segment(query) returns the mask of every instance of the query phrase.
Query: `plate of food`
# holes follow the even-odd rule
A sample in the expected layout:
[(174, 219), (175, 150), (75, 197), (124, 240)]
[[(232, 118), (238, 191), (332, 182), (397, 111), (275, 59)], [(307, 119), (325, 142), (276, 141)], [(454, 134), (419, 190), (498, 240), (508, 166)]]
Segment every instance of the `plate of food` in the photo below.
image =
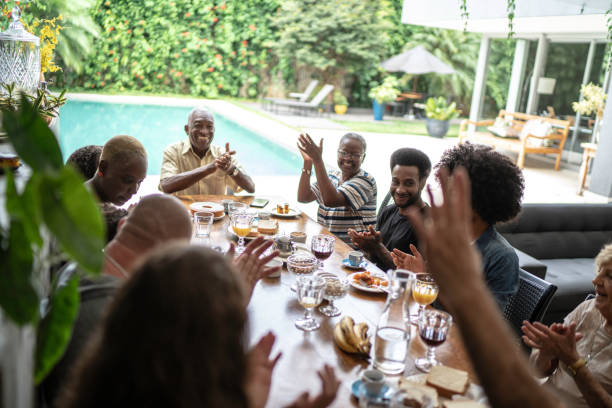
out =
[(297, 217), (301, 215), (301, 211), (298, 210), (293, 208), (289, 208), (285, 210), (281, 210), (284, 212), (279, 212), (279, 208), (273, 208), (270, 212), (271, 215), (276, 217), (283, 218), (292, 218)]
[(368, 271), (363, 272), (356, 272), (349, 275), (348, 278), (351, 286), (359, 290), (375, 293), (383, 293), (388, 291), (389, 282), (387, 277), (384, 275), (373, 274)]
[(225, 215), (223, 207), (221, 204), (213, 202), (195, 202), (190, 204), (190, 209), (192, 213), (203, 211), (211, 211), (214, 215), (214, 221), (216, 221), (224, 218)]
[[(265, 238), (273, 238), (278, 230), (278, 224), (270, 223), (262, 223), (261, 221), (259, 226), (253, 226), (249, 232), (249, 233), (244, 239), (248, 241), (261, 236)], [(228, 231), (231, 236), (237, 238), (239, 237), (235, 232), (231, 224), (228, 227)]]

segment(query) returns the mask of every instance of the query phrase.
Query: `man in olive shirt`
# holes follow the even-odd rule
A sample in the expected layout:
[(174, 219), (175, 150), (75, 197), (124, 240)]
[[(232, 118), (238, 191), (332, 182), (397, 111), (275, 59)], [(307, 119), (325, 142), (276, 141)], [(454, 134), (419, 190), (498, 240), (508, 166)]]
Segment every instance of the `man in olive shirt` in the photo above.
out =
[(211, 194), (226, 194), (227, 186), (236, 192), (242, 189), (252, 193), (256, 190), (253, 181), (243, 170), (233, 156), (236, 151), (231, 151), (227, 142), (224, 151), (219, 147), (211, 144), (214, 137), (214, 119), (211, 113), (203, 108), (195, 108), (189, 113), (188, 122), (184, 128), (189, 139), (172, 144), (165, 149), (163, 156), (159, 189), (166, 193), (174, 193), (184, 195)]

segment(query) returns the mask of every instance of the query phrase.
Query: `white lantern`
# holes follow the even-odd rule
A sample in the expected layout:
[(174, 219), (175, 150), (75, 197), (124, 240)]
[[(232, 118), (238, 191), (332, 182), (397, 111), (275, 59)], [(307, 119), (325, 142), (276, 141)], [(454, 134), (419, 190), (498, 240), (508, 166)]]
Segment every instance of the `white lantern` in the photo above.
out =
[[(10, 84), (14, 83), (16, 87), (30, 94), (34, 94), (38, 86), (40, 78), (40, 39), (26, 31), (19, 20), (21, 13), (19, 8), (15, 6), (12, 11), (12, 21), (8, 29), (0, 34), (0, 84)], [(1, 94), (4, 89), (0, 89)]]

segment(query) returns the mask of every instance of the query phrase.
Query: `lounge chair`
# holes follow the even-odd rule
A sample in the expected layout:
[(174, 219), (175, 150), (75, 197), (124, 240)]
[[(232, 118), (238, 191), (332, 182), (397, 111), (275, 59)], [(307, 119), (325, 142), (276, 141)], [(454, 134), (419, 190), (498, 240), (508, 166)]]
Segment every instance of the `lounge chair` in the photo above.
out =
[(310, 111), (317, 112), (321, 104), (334, 88), (334, 85), (326, 84), (321, 89), (313, 98), (310, 102), (303, 102), (279, 99), (266, 98), (266, 101), (271, 110), (277, 112), (279, 107), (284, 107), (290, 111), (294, 111), (299, 114), (305, 114)]
[(303, 93), (290, 93), (288, 97), (297, 99), (297, 101), (302, 102), (306, 102), (308, 98), (312, 93), (318, 83), (318, 80), (312, 80), (306, 88)]

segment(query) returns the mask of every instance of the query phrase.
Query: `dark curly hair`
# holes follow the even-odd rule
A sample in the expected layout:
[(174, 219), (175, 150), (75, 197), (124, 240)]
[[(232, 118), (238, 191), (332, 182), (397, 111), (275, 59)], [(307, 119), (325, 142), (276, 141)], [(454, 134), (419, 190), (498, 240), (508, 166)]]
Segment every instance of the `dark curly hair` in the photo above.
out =
[(439, 169), (447, 168), (451, 174), (456, 167), (462, 166), (467, 170), (471, 184), (472, 208), (484, 221), (491, 225), (512, 220), (520, 211), (524, 188), (524, 178), (521, 170), (507, 157), (495, 151), (491, 147), (477, 144), (464, 143), (459, 146), (446, 150), (435, 167), (437, 171), (435, 176), (439, 179)]
[(390, 159), (391, 172), (396, 165), (405, 166), (414, 166), (418, 168), (419, 172), (419, 179), (422, 180), (428, 177), (431, 171), (431, 162), (426, 154), (418, 149), (410, 148), (402, 148), (393, 152)]
[(99, 160), (102, 152), (102, 146), (96, 145), (87, 145), (76, 150), (67, 158), (66, 165), (70, 164), (84, 176), (85, 180), (91, 179), (94, 175), (98, 167)]
[(117, 207), (110, 203), (102, 203), (100, 206), (102, 214), (106, 222), (106, 243), (110, 242), (115, 236), (117, 232), (118, 228), (118, 224), (120, 220), (128, 215), (128, 210), (118, 207)]

